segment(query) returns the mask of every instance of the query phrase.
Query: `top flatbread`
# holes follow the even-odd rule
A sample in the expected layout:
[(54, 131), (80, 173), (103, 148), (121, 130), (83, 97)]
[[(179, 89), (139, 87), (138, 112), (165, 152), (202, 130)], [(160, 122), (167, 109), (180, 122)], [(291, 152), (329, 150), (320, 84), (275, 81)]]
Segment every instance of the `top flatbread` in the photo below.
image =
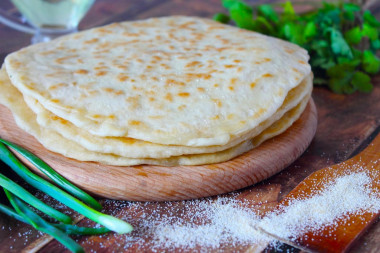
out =
[(128, 137), (160, 144), (169, 144), (195, 146), (225, 145), (245, 134), (273, 115), (283, 103), (288, 91), (297, 86), (310, 72), (307, 52), (296, 45), (256, 33), (224, 25), (206, 19), (177, 16), (114, 24), (71, 35), (46, 43), (31, 46), (9, 55), (5, 61), (7, 72), (12, 82), (22, 93), (35, 99), (45, 108), (58, 116), (95, 135)]

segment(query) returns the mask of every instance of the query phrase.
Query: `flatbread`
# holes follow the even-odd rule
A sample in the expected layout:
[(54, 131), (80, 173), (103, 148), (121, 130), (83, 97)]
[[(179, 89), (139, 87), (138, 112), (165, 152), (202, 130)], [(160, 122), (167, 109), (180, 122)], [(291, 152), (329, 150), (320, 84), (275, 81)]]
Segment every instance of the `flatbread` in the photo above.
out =
[(174, 145), (165, 145), (157, 144), (135, 139), (123, 137), (101, 137), (91, 134), (85, 130), (77, 127), (68, 121), (63, 119), (48, 111), (36, 100), (28, 96), (24, 96), (26, 103), (37, 115), (37, 122), (43, 127), (59, 132), (65, 138), (75, 142), (87, 149), (95, 152), (116, 154), (117, 155), (132, 158), (164, 158), (188, 154), (212, 153), (222, 151), (232, 147), (244, 141), (255, 137), (268, 127), (278, 120), (288, 111), (299, 104), (306, 95), (311, 93), (312, 87), (312, 78), (308, 76), (301, 84), (291, 90), (285, 100), (283, 105), (279, 108), (277, 112), (254, 129), (245, 135), (223, 146), (194, 147)]
[(0, 103), (6, 106), (12, 111), (16, 124), (22, 129), (32, 135), (43, 145), (50, 150), (61, 154), (67, 157), (83, 161), (93, 161), (111, 165), (125, 166), (141, 164), (148, 164), (169, 166), (182, 165), (195, 165), (221, 162), (226, 161), (247, 151), (269, 138), (286, 130), (300, 115), (304, 109), (310, 97), (309, 92), (298, 105), (289, 111), (278, 121), (270, 128), (268, 132), (265, 131), (260, 135), (252, 140), (245, 141), (235, 146), (221, 152), (192, 155), (176, 156), (164, 159), (138, 159), (130, 158), (90, 151), (84, 148), (76, 143), (65, 138), (57, 132), (40, 126), (37, 122), (36, 115), (26, 104), (21, 93), (10, 83), (4, 71), (0, 71), (0, 86), (3, 92), (0, 93)]
[(307, 52), (296, 45), (263, 35), (200, 18), (176, 16), (121, 23), (93, 29), (64, 37), (51, 42), (38, 44), (25, 48), (6, 57), (5, 64), (9, 78), (21, 93), (38, 101), (43, 107), (57, 116), (94, 135), (105, 137), (124, 137), (164, 145), (176, 145), (196, 147), (225, 146), (230, 143), (243, 142), (256, 127), (273, 116), (283, 104), (288, 92), (299, 85), (311, 72)]

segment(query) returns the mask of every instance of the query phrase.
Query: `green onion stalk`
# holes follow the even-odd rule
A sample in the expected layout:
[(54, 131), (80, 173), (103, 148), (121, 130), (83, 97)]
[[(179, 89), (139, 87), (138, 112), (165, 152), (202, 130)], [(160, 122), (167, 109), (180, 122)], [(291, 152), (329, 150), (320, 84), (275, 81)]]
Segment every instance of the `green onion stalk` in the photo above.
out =
[(69, 207), (88, 218), (102, 225), (111, 230), (120, 234), (128, 233), (132, 231), (133, 227), (128, 223), (117, 218), (102, 213), (86, 205), (82, 202), (64, 191), (33, 173), (16, 158), (13, 154), (4, 144), (0, 143), (0, 159), (4, 162), (10, 167), (22, 178), (29, 184), (41, 191), (47, 194)]
[(27, 150), (15, 144), (0, 138), (0, 142), (10, 147), (16, 151), (29, 161), (29, 162), (46, 175), (55, 183), (79, 199), (93, 208), (97, 210), (101, 210), (102, 208), (101, 204), (88, 194), (77, 187), (70, 182), (55, 171), (47, 164), (39, 158)]

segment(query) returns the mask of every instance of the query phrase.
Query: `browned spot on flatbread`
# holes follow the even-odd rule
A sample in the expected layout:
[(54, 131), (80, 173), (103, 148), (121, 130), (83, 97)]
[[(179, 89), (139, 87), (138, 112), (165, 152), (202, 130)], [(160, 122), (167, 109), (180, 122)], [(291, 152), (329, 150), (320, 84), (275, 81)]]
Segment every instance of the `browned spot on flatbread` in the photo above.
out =
[(293, 67), (292, 66), (292, 70), (297, 73), (299, 73), (301, 72), (297, 69)]
[(263, 74), (262, 77), (264, 78), (268, 78), (273, 77), (273, 75), (269, 73), (265, 73), (267, 74)]
[(123, 73), (119, 73), (117, 77), (120, 82), (124, 82), (128, 80), (129, 78), (129, 76)]
[(288, 53), (288, 54), (292, 54), (296, 51), (295, 50), (287, 47), (284, 47), (284, 51)]
[(207, 79), (210, 79), (211, 78), (211, 74), (205, 73), (188, 73), (187, 72), (186, 77), (191, 78)]
[(89, 71), (84, 69), (80, 69), (76, 71), (75, 72), (75, 73), (80, 74), (88, 74), (89, 72)]
[(107, 93), (109, 93), (115, 95), (120, 95), (124, 94), (124, 91), (120, 90), (116, 90), (112, 88), (104, 87), (106, 88), (102, 88), (102, 90), (103, 90)]
[(61, 57), (56, 59), (55, 62), (59, 64), (63, 64), (66, 60), (69, 60), (73, 58), (77, 58), (79, 56), (77, 55), (68, 55), (70, 56)]
[(230, 82), (233, 86), (234, 85), (236, 84), (238, 79), (236, 78), (231, 78)]
[(98, 38), (94, 38), (89, 40), (84, 41), (85, 44), (92, 44), (97, 42), (100, 40)]
[(68, 85), (64, 83), (58, 83), (58, 84), (50, 86), (49, 89), (50, 90), (55, 90), (60, 88), (65, 87)]
[(178, 106), (178, 110), (182, 111), (183, 110), (188, 106), (184, 105), (180, 105), (182, 106)]
[(178, 81), (174, 79), (169, 79), (167, 80), (166, 81), (166, 86), (174, 85), (185, 86), (185, 83), (181, 81)]
[(177, 94), (181, 97), (189, 97), (190, 95), (190, 93), (186, 92), (182, 92)]
[(212, 99), (212, 100), (218, 107), (222, 107), (222, 101), (219, 99)]
[(266, 109), (262, 108), (260, 108), (253, 116), (253, 118), (257, 118), (261, 116), (262, 114), (266, 112)]
[(135, 96), (133, 97), (129, 97), (125, 100), (130, 104), (131, 109), (134, 109), (132, 110), (139, 108), (140, 106), (140, 98), (139, 96)]
[(129, 124), (134, 126), (138, 126), (144, 124), (140, 121), (136, 120), (131, 120), (130, 119)]
[(171, 102), (173, 101), (173, 97), (171, 93), (167, 93), (165, 96), (165, 99)]
[(199, 61), (193, 61), (185, 65), (186, 68), (193, 67), (194, 67), (201, 64), (201, 62)]
[(98, 73), (97, 71), (95, 75), (98, 76), (103, 76), (107, 74), (107, 71), (98, 71)]

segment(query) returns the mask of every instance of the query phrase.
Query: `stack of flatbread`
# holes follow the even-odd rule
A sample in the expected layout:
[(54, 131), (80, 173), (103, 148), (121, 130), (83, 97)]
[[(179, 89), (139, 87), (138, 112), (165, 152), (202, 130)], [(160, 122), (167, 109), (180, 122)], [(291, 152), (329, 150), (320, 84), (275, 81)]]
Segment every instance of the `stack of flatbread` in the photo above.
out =
[(233, 158), (259, 145), (264, 141), (285, 131), (300, 116), (309, 100), (312, 89), (312, 75), (306, 51), (293, 44), (253, 32), (225, 25), (206, 19), (191, 17), (174, 16), (131, 22), (118, 23), (66, 36), (47, 43), (33, 45), (8, 55), (0, 72), (0, 102), (11, 110), (18, 126), (33, 136), (47, 149), (73, 159), (123, 166), (146, 164), (171, 166), (180, 165), (196, 165), (222, 162)]

